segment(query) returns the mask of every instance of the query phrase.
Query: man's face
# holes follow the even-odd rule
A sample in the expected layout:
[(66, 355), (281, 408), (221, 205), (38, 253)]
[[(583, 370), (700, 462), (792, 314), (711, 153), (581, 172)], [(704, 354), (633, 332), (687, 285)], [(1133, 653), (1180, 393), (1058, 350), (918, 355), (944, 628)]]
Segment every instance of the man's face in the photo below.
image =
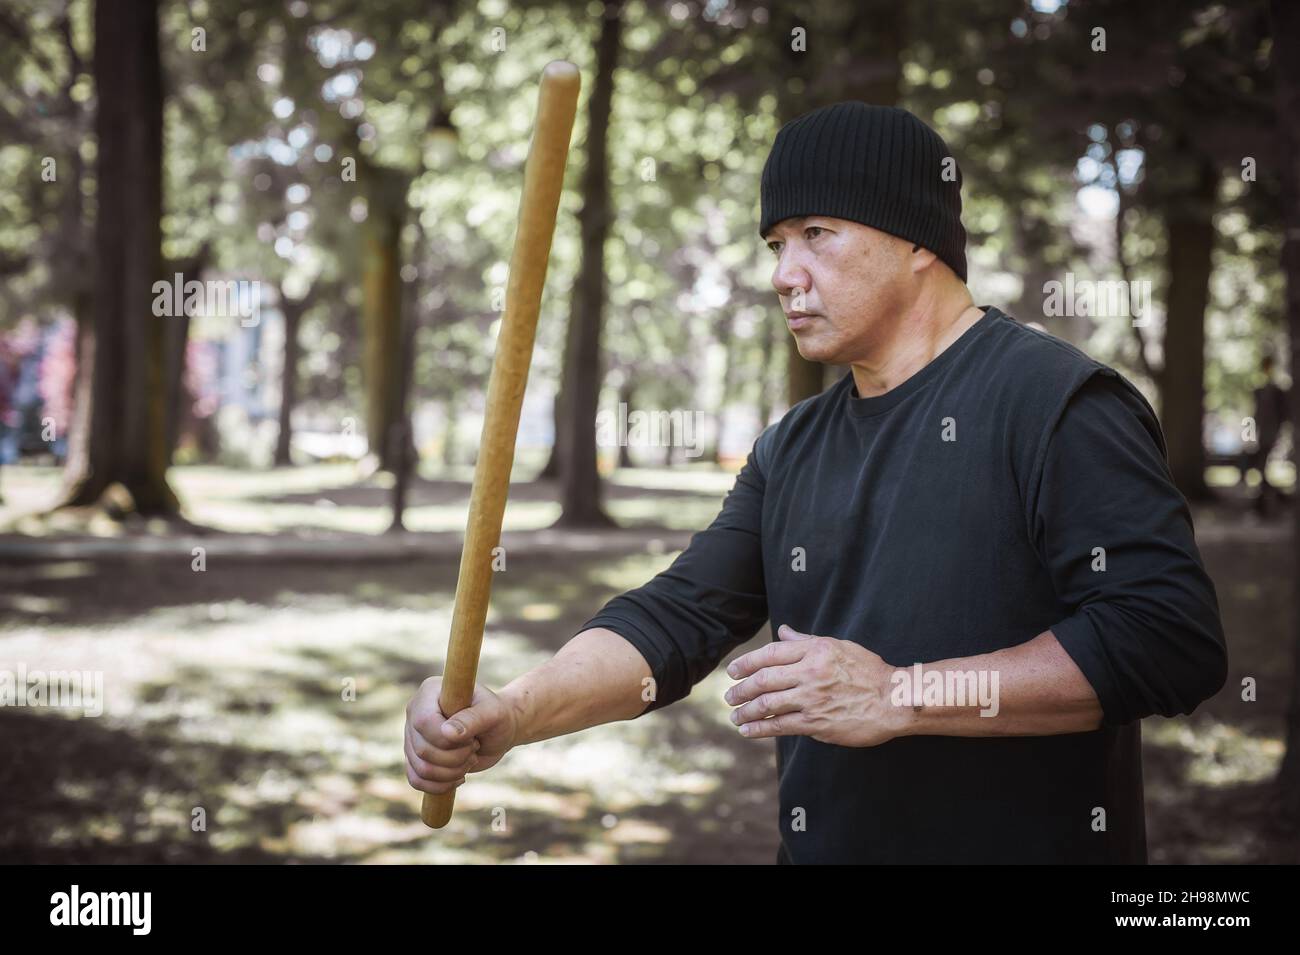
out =
[(892, 235), (852, 221), (822, 215), (785, 219), (771, 227), (764, 239), (777, 258), (772, 280), (801, 356), (812, 361), (846, 364), (870, 353), (873, 341), (882, 331), (882, 321), (897, 316), (905, 306), (912, 277), (911, 244)]

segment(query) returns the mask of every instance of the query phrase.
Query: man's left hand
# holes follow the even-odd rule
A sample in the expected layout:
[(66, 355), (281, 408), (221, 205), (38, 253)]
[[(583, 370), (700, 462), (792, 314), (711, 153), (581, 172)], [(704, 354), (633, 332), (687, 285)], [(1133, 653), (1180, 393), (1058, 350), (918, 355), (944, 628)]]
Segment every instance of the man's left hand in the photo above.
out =
[(779, 640), (737, 658), (726, 668), (729, 675), (741, 681), (723, 696), (727, 703), (738, 707), (730, 717), (747, 738), (803, 735), (828, 744), (857, 747), (875, 746), (901, 735), (911, 708), (891, 704), (891, 675), (898, 669), (885, 663), (881, 657), (853, 641), (800, 633), (783, 624), (778, 631)]

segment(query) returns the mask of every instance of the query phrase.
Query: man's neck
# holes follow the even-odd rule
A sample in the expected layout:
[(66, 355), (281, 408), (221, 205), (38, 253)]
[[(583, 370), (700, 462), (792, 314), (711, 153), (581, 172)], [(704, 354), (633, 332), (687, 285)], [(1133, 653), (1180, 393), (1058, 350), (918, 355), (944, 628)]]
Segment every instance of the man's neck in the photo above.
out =
[(985, 314), (967, 298), (942, 309), (918, 305), (905, 314), (874, 347), (870, 356), (851, 363), (857, 395), (861, 397), (873, 397), (886, 393), (905, 381), (932, 361)]

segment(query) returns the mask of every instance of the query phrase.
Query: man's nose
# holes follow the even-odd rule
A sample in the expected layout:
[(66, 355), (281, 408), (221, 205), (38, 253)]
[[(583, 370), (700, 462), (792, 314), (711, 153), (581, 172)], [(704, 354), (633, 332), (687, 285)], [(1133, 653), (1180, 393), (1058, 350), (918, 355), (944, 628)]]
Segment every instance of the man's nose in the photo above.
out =
[(778, 261), (772, 276), (772, 285), (781, 296), (788, 297), (794, 294), (796, 290), (803, 290), (805, 294), (809, 290), (811, 282), (806, 270), (791, 257), (787, 258), (784, 254)]

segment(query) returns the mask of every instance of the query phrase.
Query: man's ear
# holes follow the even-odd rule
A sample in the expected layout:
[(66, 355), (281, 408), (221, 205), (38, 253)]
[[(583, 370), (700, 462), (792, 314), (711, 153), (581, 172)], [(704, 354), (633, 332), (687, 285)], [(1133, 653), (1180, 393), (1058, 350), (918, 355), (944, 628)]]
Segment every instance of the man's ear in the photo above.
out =
[(929, 266), (937, 257), (933, 252), (927, 249), (923, 249), (919, 243), (913, 245), (912, 253), (924, 252), (925, 253), (920, 260), (914, 258), (912, 261), (912, 268), (914, 272), (918, 271)]

